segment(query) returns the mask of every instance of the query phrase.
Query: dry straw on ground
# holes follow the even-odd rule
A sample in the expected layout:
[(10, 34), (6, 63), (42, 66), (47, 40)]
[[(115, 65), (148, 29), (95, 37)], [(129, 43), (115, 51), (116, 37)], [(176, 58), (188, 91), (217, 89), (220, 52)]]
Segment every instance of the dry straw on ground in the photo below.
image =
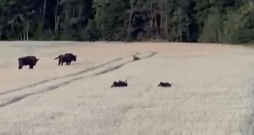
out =
[[(125, 43), (115, 42), (111, 43), (97, 42), (92, 43), (86, 42), (0, 42), (0, 135), (117, 135), (252, 135), (253, 91), (252, 87), (254, 74), (254, 51), (240, 46), (199, 44), (163, 43)], [(18, 70), (17, 58), (26, 55), (35, 55), (40, 58), (38, 64), (32, 71), (25, 66), (23, 70)], [(77, 61), (70, 66), (57, 67), (57, 61), (53, 59), (60, 54), (70, 52), (78, 55)], [(129, 88), (109, 88), (114, 80), (128, 80)], [(157, 88), (159, 81), (168, 81), (173, 83), (172, 88)], [(132, 62), (132, 57), (135, 54), (142, 59), (138, 61)]]

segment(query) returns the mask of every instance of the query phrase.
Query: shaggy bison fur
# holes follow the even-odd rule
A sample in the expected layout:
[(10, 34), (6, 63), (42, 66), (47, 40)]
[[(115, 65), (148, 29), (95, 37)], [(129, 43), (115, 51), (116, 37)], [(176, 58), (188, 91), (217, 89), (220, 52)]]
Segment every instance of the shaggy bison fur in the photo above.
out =
[(117, 81), (119, 82), (115, 81), (114, 81), (111, 87), (127, 87), (128, 86), (127, 81), (127, 79), (124, 83), (124, 81)]
[(18, 58), (19, 68), (20, 69), (22, 69), (23, 66), (25, 66), (29, 65), (29, 68), (32, 69), (33, 69), (34, 65), (35, 66), (39, 59), (38, 59), (34, 56), (25, 56), (27, 57), (22, 57)]
[(158, 86), (161, 87), (171, 87), (173, 83), (169, 84), (171, 83), (165, 82), (160, 82)]
[(77, 56), (72, 54), (73, 53), (65, 53), (67, 54), (60, 55), (56, 58), (54, 59), (59, 59), (58, 64), (59, 65), (63, 65), (64, 61), (66, 64), (66, 65), (70, 65), (73, 60), (75, 62), (77, 60)]

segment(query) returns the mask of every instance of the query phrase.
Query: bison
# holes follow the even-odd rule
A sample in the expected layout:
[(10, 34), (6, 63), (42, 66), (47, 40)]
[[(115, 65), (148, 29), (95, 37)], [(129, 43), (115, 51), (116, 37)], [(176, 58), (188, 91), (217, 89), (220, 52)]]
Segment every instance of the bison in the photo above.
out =
[(161, 87), (171, 87), (173, 83), (169, 84), (171, 83), (165, 82), (160, 82), (158, 86)]
[(33, 69), (34, 65), (35, 66), (39, 59), (38, 59), (34, 56), (24, 56), (26, 57), (22, 57), (18, 58), (19, 65), (19, 69), (22, 69), (23, 66), (25, 66), (29, 65), (29, 68), (32, 69)]
[(77, 56), (72, 54), (73, 53), (65, 53), (67, 54), (60, 55), (56, 58), (54, 59), (59, 59), (58, 66), (60, 65), (64, 65), (63, 64), (65, 61), (66, 65), (70, 65), (73, 60), (75, 62), (77, 60)]
[(127, 87), (128, 86), (127, 81), (127, 79), (124, 83), (124, 81), (117, 81), (119, 82), (114, 81), (111, 87)]

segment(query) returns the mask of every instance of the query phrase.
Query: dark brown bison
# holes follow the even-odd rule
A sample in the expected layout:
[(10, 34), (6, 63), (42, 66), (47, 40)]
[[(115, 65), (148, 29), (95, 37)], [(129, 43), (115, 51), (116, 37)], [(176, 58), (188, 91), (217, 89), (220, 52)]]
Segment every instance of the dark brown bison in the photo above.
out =
[(54, 59), (59, 59), (58, 65), (63, 65), (64, 61), (66, 64), (66, 65), (70, 65), (73, 60), (75, 62), (77, 60), (77, 56), (72, 54), (73, 53), (65, 53), (67, 54), (60, 55), (56, 58)]
[(133, 60), (136, 61), (141, 59), (137, 57), (138, 56), (133, 55)]
[(160, 82), (158, 86), (161, 87), (171, 87), (173, 83), (169, 84), (171, 83), (165, 82)]
[(119, 82), (115, 81), (114, 81), (111, 87), (127, 87), (128, 86), (127, 81), (127, 79), (124, 83), (124, 81), (117, 81)]
[(27, 57), (22, 57), (18, 58), (19, 65), (19, 69), (22, 69), (23, 66), (25, 66), (29, 65), (29, 68), (32, 69), (33, 69), (34, 65), (35, 66), (39, 59), (38, 59), (34, 56), (25, 56)]

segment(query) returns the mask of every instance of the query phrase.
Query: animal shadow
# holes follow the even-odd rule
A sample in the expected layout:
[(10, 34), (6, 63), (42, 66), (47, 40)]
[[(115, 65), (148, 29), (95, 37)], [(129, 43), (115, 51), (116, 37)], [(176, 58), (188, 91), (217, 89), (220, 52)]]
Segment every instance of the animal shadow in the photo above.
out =
[(133, 56), (133, 60), (135, 61), (140, 60), (140, 58), (134, 55)]
[(127, 81), (127, 79), (124, 83), (124, 81), (120, 81), (120, 79), (117, 83), (117, 81), (114, 81), (111, 87), (127, 87), (128, 86)]
[(158, 87), (171, 87), (173, 83), (164, 82), (160, 82), (158, 85)]

